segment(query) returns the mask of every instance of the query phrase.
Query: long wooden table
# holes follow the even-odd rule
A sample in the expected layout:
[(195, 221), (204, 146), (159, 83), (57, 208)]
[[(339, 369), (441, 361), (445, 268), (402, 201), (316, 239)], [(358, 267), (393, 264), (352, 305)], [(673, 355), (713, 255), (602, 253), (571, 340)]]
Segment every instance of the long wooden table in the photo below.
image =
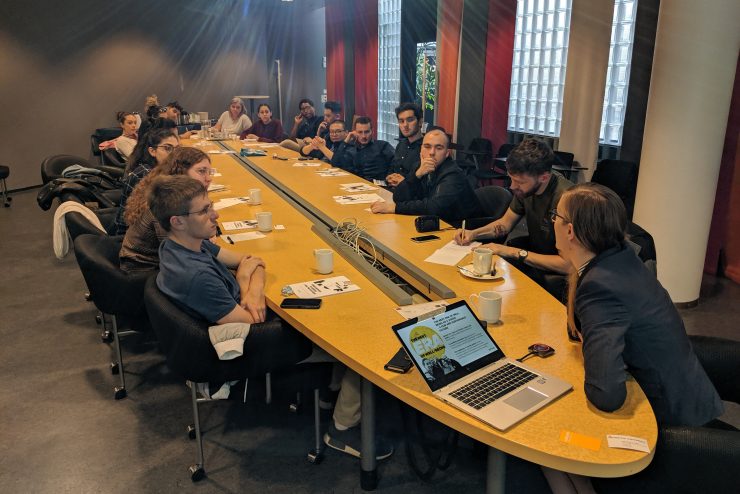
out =
[[(412, 217), (393, 215), (374, 215), (364, 210), (368, 205), (339, 206), (330, 196), (342, 194), (338, 184), (363, 181), (355, 176), (326, 178), (318, 177), (312, 167), (293, 167), (294, 160), (282, 161), (269, 158), (241, 158), (237, 155), (211, 154), (213, 165), (224, 175), (213, 180), (228, 186), (229, 191), (211, 193), (212, 199), (247, 195), (248, 188), (262, 188), (263, 203), (259, 206), (240, 205), (220, 210), (220, 221), (254, 218), (259, 211), (272, 211), (274, 224), (284, 224), (287, 230), (270, 232), (264, 239), (241, 242), (227, 248), (262, 256), (267, 262), (267, 295), (269, 306), (318, 345), (362, 376), (365, 383), (372, 383), (425, 414), (489, 446), (489, 492), (503, 489), (501, 451), (551, 468), (595, 477), (614, 477), (630, 475), (644, 469), (652, 459), (657, 437), (657, 427), (651, 407), (635, 381), (628, 382), (628, 400), (616, 413), (603, 413), (588, 403), (583, 390), (584, 372), (580, 347), (566, 340), (564, 306), (502, 259), (496, 261), (503, 274), (502, 281), (482, 282), (461, 276), (454, 267), (422, 262), (430, 253), (453, 237), (454, 231), (440, 231), (438, 244), (414, 244), (408, 239), (415, 234)], [(318, 278), (314, 271), (313, 249), (328, 245), (310, 229), (316, 224), (338, 221), (348, 217), (356, 218), (374, 239), (378, 239), (394, 258), (400, 258), (450, 287), (462, 298), (485, 289), (500, 291), (503, 298), (502, 323), (489, 326), (489, 331), (507, 355), (515, 358), (525, 354), (529, 345), (536, 342), (547, 343), (558, 350), (551, 358), (527, 360), (532, 367), (561, 377), (575, 386), (573, 391), (506, 431), (500, 432), (435, 398), (416, 371), (401, 375), (385, 371), (382, 367), (400, 346), (389, 327), (402, 319), (394, 309), (395, 304), (357, 270), (339, 256), (335, 256), (334, 275), (345, 275), (362, 287), (359, 291), (325, 298), (320, 311), (283, 311), (278, 306), (282, 298), (280, 290), (286, 284)], [(647, 439), (652, 453), (607, 448), (605, 434), (623, 434)], [(602, 440), (597, 451), (560, 440), (563, 430)], [(363, 385), (363, 433), (372, 431), (372, 387)], [(241, 142), (227, 142), (227, 148), (240, 150)], [(363, 458), (363, 469), (374, 468), (374, 463)], [(291, 151), (277, 148), (280, 155), (296, 157)], [(299, 208), (284, 199), (286, 193), (300, 204)], [(320, 210), (322, 215), (311, 219), (311, 210)], [(202, 148), (220, 149), (213, 142)]]

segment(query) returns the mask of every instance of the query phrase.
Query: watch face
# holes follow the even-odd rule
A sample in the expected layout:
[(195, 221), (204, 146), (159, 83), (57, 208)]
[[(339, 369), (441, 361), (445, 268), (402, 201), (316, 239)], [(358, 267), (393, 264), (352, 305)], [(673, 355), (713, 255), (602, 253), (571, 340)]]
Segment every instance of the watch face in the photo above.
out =
[(529, 253), (525, 250), (520, 250), (519, 253), (519, 257), (522, 258), (526, 258), (528, 254)]

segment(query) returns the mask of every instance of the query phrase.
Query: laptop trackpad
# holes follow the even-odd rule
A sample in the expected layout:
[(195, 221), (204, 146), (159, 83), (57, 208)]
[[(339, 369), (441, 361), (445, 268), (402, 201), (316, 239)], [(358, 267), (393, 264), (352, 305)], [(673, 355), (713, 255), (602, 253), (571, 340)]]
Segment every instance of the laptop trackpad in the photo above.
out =
[(530, 388), (526, 388), (504, 400), (505, 403), (523, 412), (531, 408), (547, 398), (547, 396)]

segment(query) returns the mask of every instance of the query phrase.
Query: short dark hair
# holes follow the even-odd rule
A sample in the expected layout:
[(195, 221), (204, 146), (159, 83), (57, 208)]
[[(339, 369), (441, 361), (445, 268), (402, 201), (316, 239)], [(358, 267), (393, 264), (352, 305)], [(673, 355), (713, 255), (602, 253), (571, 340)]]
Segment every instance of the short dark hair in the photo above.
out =
[(192, 199), (208, 194), (202, 183), (186, 175), (162, 175), (157, 177), (152, 181), (147, 199), (148, 207), (161, 226), (166, 231), (171, 231), (170, 218), (188, 212)]
[(120, 123), (124, 123), (125, 119), (129, 116), (135, 116), (133, 112), (125, 111), (120, 111), (116, 113), (116, 120)]
[(395, 114), (397, 119), (399, 117), (400, 113), (411, 110), (414, 114), (418, 121), (422, 118), (422, 113), (421, 109), (418, 105), (414, 103), (406, 102), (407, 103), (402, 103), (397, 107), (395, 109)]
[(342, 109), (341, 103), (340, 103), (336, 101), (327, 101), (324, 105), (325, 110), (326, 109), (330, 109), (333, 113), (337, 114), (341, 113)]
[(343, 128), (343, 130), (346, 130), (346, 125), (345, 121), (341, 119), (339, 119), (332, 121), (329, 125), (329, 130), (333, 125), (337, 124), (341, 124)]
[(299, 112), (304, 103), (308, 103), (310, 106), (315, 107), (314, 103), (311, 99), (307, 98), (304, 98), (299, 101)]
[(514, 148), (508, 156), (506, 164), (508, 172), (515, 175), (524, 174), (535, 177), (551, 172), (551, 169), (554, 162), (554, 154), (550, 146), (543, 140), (532, 138), (527, 138)]
[(446, 132), (446, 131), (443, 127), (439, 126), (429, 126), (427, 129), (426, 133), (423, 135), (425, 136), (431, 132), (436, 131), (440, 132), (446, 137), (447, 141), (447, 148), (450, 149), (451, 147), (452, 140), (452, 136)]
[(366, 125), (364, 124), (369, 124), (372, 129), (372, 122), (369, 116), (360, 116), (355, 119), (353, 126), (353, 129), (356, 128), (357, 124), (361, 124)]
[(272, 110), (269, 104), (265, 103), (263, 103), (258, 106), (258, 112), (260, 111), (262, 107), (267, 107), (270, 112), (272, 113)]
[(175, 100), (168, 103), (167, 103), (166, 107), (175, 108), (181, 113), (181, 114), (186, 113), (184, 109), (179, 103), (177, 100)]

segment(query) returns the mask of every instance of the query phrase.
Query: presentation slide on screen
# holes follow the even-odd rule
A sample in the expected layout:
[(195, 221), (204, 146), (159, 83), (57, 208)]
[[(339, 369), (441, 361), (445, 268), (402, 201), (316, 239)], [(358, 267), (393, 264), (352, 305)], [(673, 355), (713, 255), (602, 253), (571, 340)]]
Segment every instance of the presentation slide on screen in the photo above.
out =
[(472, 313), (464, 307), (460, 307), (402, 329), (398, 333), (403, 340), (409, 350), (410, 356), (416, 360), (428, 380), (433, 381), (498, 349), (487, 335)]

